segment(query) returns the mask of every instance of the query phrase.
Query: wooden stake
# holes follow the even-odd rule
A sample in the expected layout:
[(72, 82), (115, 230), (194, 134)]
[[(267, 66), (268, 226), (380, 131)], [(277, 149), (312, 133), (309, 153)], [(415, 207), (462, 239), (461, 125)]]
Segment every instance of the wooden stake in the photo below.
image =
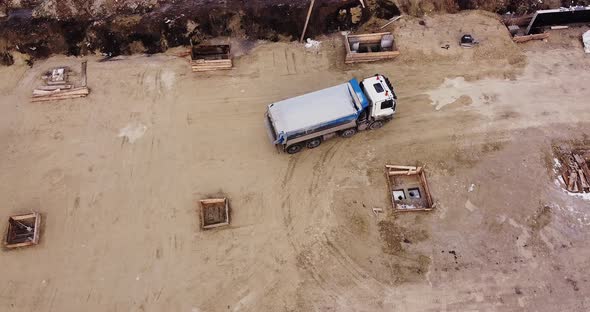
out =
[(311, 0), (311, 1), (308, 12), (303, 30), (300, 38), (300, 42), (303, 42), (307, 28), (308, 24), (313, 8), (315, 1), (316, 0)]
[(387, 23), (380, 27), (380, 29), (382, 29), (394, 22), (400, 19), (401, 18), (401, 14), (400, 16), (396, 16), (390, 19)]
[(81, 75), (82, 73), (82, 86), (85, 87), (87, 86), (87, 61), (83, 61), (81, 67), (82, 65)]

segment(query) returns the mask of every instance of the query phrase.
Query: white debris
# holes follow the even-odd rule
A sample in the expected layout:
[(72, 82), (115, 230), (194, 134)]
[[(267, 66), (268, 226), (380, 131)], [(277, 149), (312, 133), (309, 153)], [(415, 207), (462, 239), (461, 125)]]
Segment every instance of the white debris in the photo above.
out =
[(399, 205), (401, 209), (416, 209), (416, 206), (414, 205), (401, 204)]
[(468, 190), (468, 192), (473, 192), (475, 189), (475, 184), (471, 184)]
[(583, 34), (583, 40), (585, 52), (586, 53), (590, 54), (590, 30)]
[(584, 200), (590, 201), (590, 193), (574, 193), (566, 191), (567, 194), (571, 196), (580, 198)]
[(553, 159), (554, 163), (554, 168), (561, 168), (561, 164), (559, 160), (560, 159), (555, 158)]
[(467, 200), (465, 204), (465, 208), (471, 212), (476, 211), (478, 207), (473, 204), (470, 200)]
[(313, 40), (309, 38), (307, 38), (306, 41), (305, 45), (304, 45), (306, 49), (312, 50), (316, 51), (319, 50), (321, 42), (319, 41)]
[(140, 123), (134, 123), (128, 125), (120, 130), (119, 133), (118, 137), (123, 137), (127, 139), (130, 143), (133, 143), (144, 135), (147, 130), (147, 126), (144, 125)]

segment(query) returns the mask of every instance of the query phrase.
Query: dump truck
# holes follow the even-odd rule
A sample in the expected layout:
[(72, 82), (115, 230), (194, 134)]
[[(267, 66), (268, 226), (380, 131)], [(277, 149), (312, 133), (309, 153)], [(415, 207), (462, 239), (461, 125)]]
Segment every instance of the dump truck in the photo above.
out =
[(273, 103), (268, 106), (265, 116), (266, 125), (271, 142), (280, 150), (293, 154), (300, 152), (305, 147), (311, 149), (319, 146), (324, 141), (336, 135), (349, 139), (359, 131), (370, 129), (371, 130), (381, 128), (387, 121), (391, 120), (396, 112), (397, 97), (388, 78), (382, 75), (377, 75), (366, 78), (359, 83), (355, 78), (345, 83), (310, 93)]

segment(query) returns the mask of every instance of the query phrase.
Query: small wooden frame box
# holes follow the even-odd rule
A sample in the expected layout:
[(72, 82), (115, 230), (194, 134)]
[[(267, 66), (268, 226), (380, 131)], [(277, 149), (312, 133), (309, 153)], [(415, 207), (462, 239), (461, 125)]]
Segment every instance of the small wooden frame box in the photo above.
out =
[(193, 46), (191, 50), (191, 65), (193, 72), (199, 72), (221, 70), (232, 69), (233, 64), (230, 52), (230, 45), (200, 45), (198, 46)]
[(345, 35), (344, 45), (345, 44), (346, 51), (345, 64), (351, 64), (361, 62), (368, 62), (377, 61), (385, 59), (389, 59), (397, 57), (400, 53), (395, 43), (395, 41), (391, 32), (384, 32), (382, 33), (351, 35)]
[(396, 212), (419, 211), (429, 211), (433, 209), (434, 205), (426, 177), (423, 167), (390, 165), (386, 165), (386, 175), (389, 193), (392, 203), (393, 208)]
[(229, 225), (230, 221), (229, 201), (225, 198), (217, 198), (215, 199), (206, 199), (200, 200), (201, 212), (201, 227), (204, 229), (210, 229)]
[(17, 215), (9, 217), (7, 230), (4, 243), (5, 247), (10, 249), (29, 246), (39, 244), (41, 214), (34, 212), (29, 214)]

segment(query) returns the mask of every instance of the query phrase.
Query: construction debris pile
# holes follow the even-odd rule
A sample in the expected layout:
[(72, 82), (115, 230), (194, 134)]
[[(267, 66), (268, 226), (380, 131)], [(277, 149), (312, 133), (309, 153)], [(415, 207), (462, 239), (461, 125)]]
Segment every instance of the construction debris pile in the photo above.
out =
[(560, 154), (559, 158), (561, 165), (561, 176), (565, 184), (566, 189), (570, 192), (575, 193), (590, 193), (590, 170), (588, 164), (590, 161), (590, 150), (578, 150)]
[(87, 86), (87, 77), (86, 72), (87, 66), (87, 62), (82, 62), (81, 78), (81, 82), (79, 86), (76, 86), (69, 82), (69, 77), (74, 74), (69, 67), (60, 67), (52, 69), (44, 75), (42, 77), (45, 83), (44, 85), (40, 86), (33, 90), (32, 98), (32, 102), (40, 102), (85, 97), (89, 94), (89, 90)]

